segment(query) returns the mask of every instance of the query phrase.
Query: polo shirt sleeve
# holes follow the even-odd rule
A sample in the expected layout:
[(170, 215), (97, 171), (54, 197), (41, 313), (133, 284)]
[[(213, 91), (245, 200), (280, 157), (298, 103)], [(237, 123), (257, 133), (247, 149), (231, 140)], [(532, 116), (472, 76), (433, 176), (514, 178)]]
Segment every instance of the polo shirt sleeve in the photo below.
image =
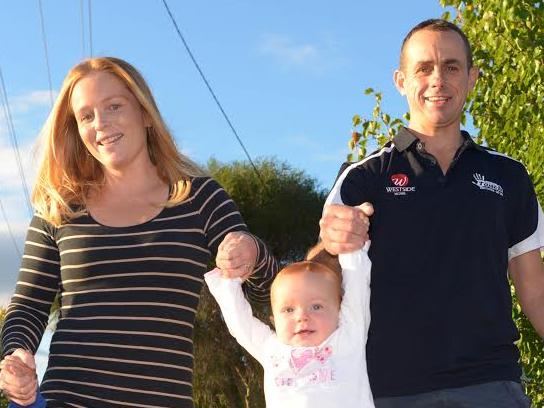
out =
[(362, 167), (360, 163), (356, 163), (348, 165), (344, 164), (341, 168), (339, 175), (332, 189), (327, 198), (325, 205), (334, 204), (342, 204), (352, 206), (357, 206), (365, 202), (372, 202), (371, 185), (373, 184), (368, 181), (368, 175), (366, 170)]
[(537, 199), (534, 188), (526, 171), (524, 169), (524, 176), (520, 183), (520, 193), (517, 198), (517, 202), (514, 207), (513, 221), (511, 227), (508, 255), (509, 260), (515, 257), (536, 249), (544, 250), (544, 215), (541, 207)]

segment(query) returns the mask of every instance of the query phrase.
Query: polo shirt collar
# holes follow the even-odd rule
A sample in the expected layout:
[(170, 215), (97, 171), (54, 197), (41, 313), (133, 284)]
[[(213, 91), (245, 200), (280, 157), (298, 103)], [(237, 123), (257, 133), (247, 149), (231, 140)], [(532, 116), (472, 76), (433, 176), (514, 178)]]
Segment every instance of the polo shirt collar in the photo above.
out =
[[(399, 152), (401, 152), (409, 148), (413, 144), (419, 140), (416, 136), (405, 127), (402, 127), (394, 138), (393, 140), (396, 148)], [(464, 149), (469, 148), (474, 148), (480, 150), (484, 149), (474, 141), (468, 132), (461, 130), (462, 137), (464, 138)]]

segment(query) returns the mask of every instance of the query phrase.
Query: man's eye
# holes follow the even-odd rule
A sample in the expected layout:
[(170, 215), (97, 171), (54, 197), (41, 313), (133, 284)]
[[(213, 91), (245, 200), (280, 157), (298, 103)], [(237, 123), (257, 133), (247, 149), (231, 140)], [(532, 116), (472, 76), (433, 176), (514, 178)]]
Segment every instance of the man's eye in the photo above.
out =
[(458, 71), (458, 67), (456, 66), (448, 66), (447, 68), (448, 72), (456, 72)]
[(428, 73), (432, 72), (432, 68), (428, 67), (422, 67), (418, 68), (417, 72), (420, 73)]

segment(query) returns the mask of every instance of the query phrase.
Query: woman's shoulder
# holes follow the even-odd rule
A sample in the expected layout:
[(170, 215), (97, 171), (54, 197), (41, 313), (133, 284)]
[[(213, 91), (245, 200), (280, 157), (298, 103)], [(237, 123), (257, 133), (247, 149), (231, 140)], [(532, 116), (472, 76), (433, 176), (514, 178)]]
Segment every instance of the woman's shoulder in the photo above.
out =
[(204, 196), (208, 196), (219, 190), (224, 190), (222, 186), (214, 179), (210, 176), (199, 176), (190, 178), (191, 187), (190, 198), (198, 198)]

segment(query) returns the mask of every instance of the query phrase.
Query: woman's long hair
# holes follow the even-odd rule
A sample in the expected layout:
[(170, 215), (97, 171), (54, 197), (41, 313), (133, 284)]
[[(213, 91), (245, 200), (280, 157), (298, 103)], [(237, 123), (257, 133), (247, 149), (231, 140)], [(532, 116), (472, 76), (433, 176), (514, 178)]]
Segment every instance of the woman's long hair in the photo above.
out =
[(86, 75), (98, 71), (111, 73), (121, 80), (137, 99), (150, 125), (147, 129), (147, 145), (150, 158), (157, 169), (159, 177), (171, 187), (171, 193), (166, 206), (173, 206), (184, 200), (190, 192), (190, 177), (203, 175), (203, 171), (192, 161), (180, 153), (158, 110), (156, 103), (148, 86), (141, 74), (131, 65), (123, 60), (111, 57), (99, 57), (83, 61), (70, 70), (64, 81), (53, 108), (42, 130), (43, 156), (32, 195), (32, 202), (37, 213), (55, 226), (84, 213), (86, 200), (91, 189), (100, 187), (104, 181), (104, 174), (101, 164), (89, 154), (79, 135), (76, 119), (70, 101), (75, 84)]

